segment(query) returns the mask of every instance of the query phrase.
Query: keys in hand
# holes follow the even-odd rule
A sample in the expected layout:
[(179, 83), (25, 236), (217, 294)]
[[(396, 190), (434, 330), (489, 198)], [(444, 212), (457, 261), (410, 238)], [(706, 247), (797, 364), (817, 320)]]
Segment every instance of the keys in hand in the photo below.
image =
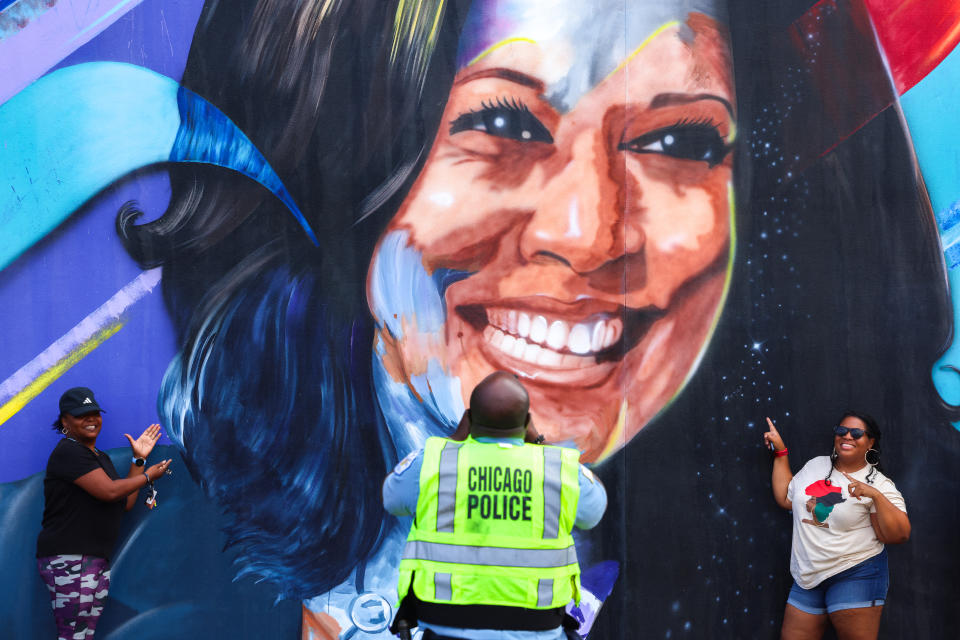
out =
[(147, 495), (145, 500), (145, 504), (151, 509), (155, 508), (157, 505), (157, 491), (153, 486), (149, 486), (147, 490)]

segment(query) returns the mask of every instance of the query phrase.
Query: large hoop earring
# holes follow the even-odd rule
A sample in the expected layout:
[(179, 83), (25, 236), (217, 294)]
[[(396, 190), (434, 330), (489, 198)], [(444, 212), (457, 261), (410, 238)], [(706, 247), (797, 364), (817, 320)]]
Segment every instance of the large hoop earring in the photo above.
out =
[(874, 448), (870, 448), (865, 454), (865, 462), (872, 467), (876, 467), (880, 461), (880, 452)]
[(836, 461), (837, 460), (839, 455), (835, 448), (833, 448), (830, 455), (830, 459), (832, 463)]

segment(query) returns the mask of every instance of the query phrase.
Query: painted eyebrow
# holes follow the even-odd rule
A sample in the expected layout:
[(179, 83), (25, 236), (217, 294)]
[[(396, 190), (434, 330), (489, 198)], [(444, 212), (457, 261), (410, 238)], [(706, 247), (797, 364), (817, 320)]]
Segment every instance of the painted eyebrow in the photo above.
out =
[(543, 82), (529, 75), (513, 70), (505, 68), (491, 68), (489, 69), (483, 69), (466, 75), (455, 82), (454, 85), (457, 86), (475, 80), (490, 77), (501, 78), (533, 89), (540, 93), (545, 92), (545, 86)]
[(705, 100), (713, 100), (721, 103), (726, 109), (731, 117), (735, 117), (734, 111), (730, 102), (719, 96), (712, 94), (696, 94), (674, 93), (660, 93), (651, 100), (650, 108), (660, 108), (677, 104), (687, 104), (698, 101)]

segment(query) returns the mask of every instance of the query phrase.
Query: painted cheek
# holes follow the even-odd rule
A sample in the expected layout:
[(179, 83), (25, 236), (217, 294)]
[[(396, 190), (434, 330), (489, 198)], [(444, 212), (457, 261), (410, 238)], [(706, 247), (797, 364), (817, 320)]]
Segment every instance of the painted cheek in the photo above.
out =
[(649, 222), (645, 227), (647, 231), (647, 244), (653, 250), (667, 254), (682, 251), (701, 251), (719, 229), (713, 197), (705, 188), (681, 188), (681, 195), (677, 197), (675, 188), (661, 183), (655, 183), (648, 187), (645, 201), (651, 214)]

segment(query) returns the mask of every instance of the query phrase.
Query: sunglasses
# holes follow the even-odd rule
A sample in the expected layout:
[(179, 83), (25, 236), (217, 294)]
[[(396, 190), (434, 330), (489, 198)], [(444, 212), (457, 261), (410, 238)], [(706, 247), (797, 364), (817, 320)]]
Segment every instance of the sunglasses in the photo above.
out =
[(849, 433), (854, 440), (858, 439), (865, 435), (865, 430), (858, 428), (851, 428), (841, 425), (836, 425), (833, 430), (836, 435), (842, 437)]

